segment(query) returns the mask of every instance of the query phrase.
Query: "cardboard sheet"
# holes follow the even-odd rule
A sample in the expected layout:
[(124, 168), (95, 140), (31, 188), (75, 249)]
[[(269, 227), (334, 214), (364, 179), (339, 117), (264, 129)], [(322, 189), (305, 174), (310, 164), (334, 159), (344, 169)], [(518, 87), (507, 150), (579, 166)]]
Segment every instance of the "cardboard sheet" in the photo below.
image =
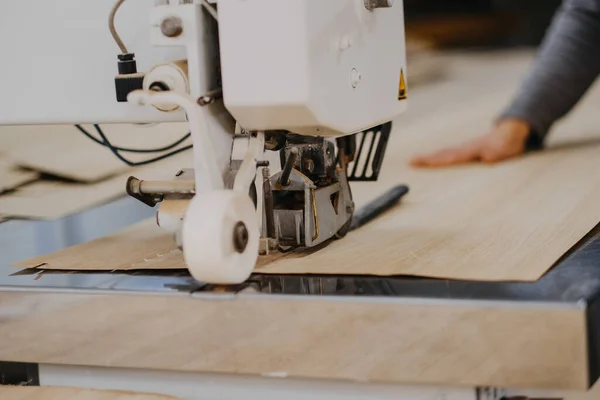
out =
[[(471, 73), (461, 81), (471, 94), (446, 92), (440, 88), (429, 87), (421, 93), (415, 93), (413, 105), (422, 118), (410, 119), (406, 124), (401, 117), (395, 126), (379, 181), (353, 185), (353, 194), (359, 207), (397, 183), (407, 183), (412, 190), (399, 206), (381, 218), (316, 252), (294, 253), (259, 260), (255, 271), (262, 273), (306, 274), (410, 275), (443, 278), (490, 281), (536, 281), (569, 249), (600, 221), (600, 176), (595, 172), (600, 170), (600, 117), (596, 106), (600, 101), (600, 87), (596, 87), (570, 117), (555, 130), (548, 150), (493, 166), (476, 164), (444, 169), (415, 169), (408, 166), (408, 160), (415, 154), (478, 136), (489, 128), (491, 122), (510, 97), (526, 64), (521, 64), (521, 68), (513, 70), (512, 85), (487, 83), (485, 74)], [(137, 239), (141, 232), (148, 234), (144, 225), (119, 239), (88, 244), (99, 257), (92, 260), (87, 252), (78, 247), (17, 264), (21, 266), (60, 269), (112, 269), (150, 267), (159, 269), (183, 267), (183, 260), (175, 261), (174, 247), (155, 247), (161, 239), (154, 237), (145, 247)], [(488, 60), (479, 65), (493, 71)], [(460, 104), (451, 104), (452, 98), (461, 98)], [(164, 235), (164, 241), (172, 243), (170, 235)]]
[[(80, 182), (95, 182), (126, 171), (131, 168), (115, 157), (109, 149), (92, 141), (71, 125), (42, 126), (10, 126), (0, 127), (0, 148), (3, 154), (9, 157), (18, 165), (42, 172)], [(122, 124), (111, 124), (101, 125), (102, 129), (113, 145), (141, 149), (162, 147), (176, 141), (188, 132), (187, 123), (165, 123), (150, 125)], [(150, 154), (127, 154), (122, 154), (134, 162), (157, 156)], [(88, 132), (97, 138), (99, 137), (92, 125), (83, 125)], [(176, 148), (191, 144), (190, 138)]]
[(23, 262), (16, 263), (13, 265), (28, 268), (52, 269), (63, 270), (125, 270), (148, 269), (185, 269), (182, 253), (175, 245), (171, 236), (157, 226), (155, 219), (149, 219), (115, 234), (77, 245), (68, 248), (45, 256), (36, 257)]
[(176, 398), (170, 396), (140, 393), (128, 391), (97, 390), (91, 389), (72, 388), (45, 386), (0, 386), (0, 398), (3, 400), (67, 400), (176, 400)]
[(14, 217), (41, 219), (57, 219), (109, 201), (125, 195), (125, 186), (128, 176), (133, 175), (141, 179), (170, 179), (179, 169), (192, 167), (192, 151), (188, 150), (167, 159), (145, 166), (134, 168), (129, 168), (127, 173), (121, 174), (94, 184), (74, 182), (75, 183), (56, 181), (39, 181), (20, 187), (13, 192), (0, 196), (0, 213)]

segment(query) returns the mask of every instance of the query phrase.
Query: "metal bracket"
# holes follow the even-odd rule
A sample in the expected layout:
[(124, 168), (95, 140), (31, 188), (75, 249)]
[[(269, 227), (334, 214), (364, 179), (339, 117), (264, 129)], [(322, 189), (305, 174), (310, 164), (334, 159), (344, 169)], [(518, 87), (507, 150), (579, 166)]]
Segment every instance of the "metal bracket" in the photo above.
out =
[(128, 195), (151, 207), (155, 206), (163, 200), (162, 196), (158, 194), (146, 194), (142, 193), (140, 186), (141, 180), (131, 175), (126, 182), (126, 191)]

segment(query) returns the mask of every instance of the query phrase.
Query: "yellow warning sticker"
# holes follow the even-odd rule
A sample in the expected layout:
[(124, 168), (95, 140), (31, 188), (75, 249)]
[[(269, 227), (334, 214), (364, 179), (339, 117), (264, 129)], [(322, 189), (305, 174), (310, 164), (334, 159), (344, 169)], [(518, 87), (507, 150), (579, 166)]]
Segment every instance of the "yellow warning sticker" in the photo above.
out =
[(405, 78), (404, 74), (403, 69), (401, 69), (398, 96), (398, 100), (405, 100), (407, 97), (407, 91)]

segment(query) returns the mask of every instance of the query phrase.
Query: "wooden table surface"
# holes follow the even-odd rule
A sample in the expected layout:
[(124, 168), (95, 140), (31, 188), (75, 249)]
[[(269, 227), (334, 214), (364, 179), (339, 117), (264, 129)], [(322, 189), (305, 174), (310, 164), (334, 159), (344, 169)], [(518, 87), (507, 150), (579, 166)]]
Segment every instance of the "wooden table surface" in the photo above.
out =
[(357, 298), (320, 298), (316, 296), (299, 300), (289, 296), (238, 295), (234, 297), (174, 295), (89, 294), (0, 291), (0, 360), (63, 365), (76, 365), (267, 376), (277, 373), (299, 378), (453, 386), (474, 386), (584, 389), (588, 387), (588, 353), (585, 308), (567, 305), (519, 304), (515, 302), (490, 302), (486, 303), (398, 300), (390, 302)]

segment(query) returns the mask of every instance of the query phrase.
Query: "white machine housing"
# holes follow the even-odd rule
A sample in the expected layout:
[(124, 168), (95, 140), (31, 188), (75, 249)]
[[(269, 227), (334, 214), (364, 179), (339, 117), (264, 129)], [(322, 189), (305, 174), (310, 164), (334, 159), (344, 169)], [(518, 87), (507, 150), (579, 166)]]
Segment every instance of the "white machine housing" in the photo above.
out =
[[(391, 7), (367, 10), (362, 0), (218, 0), (220, 58), (225, 106), (242, 127), (251, 130), (284, 129), (306, 134), (330, 136), (353, 133), (393, 119), (405, 109), (407, 102), (397, 100), (401, 70), (406, 75), (403, 5), (399, 0)], [(115, 101), (113, 81), (118, 50), (107, 29), (107, 17), (114, 2), (110, 0), (83, 2), (79, 0), (34, 0), (26, 2), (11, 2), (1, 8), (0, 46), (8, 58), (0, 68), (3, 78), (3, 94), (0, 98), (0, 124), (107, 123), (185, 121), (185, 112), (165, 112)], [(190, 48), (182, 47), (182, 37), (168, 38), (161, 36), (156, 19), (167, 14), (169, 8), (180, 12), (199, 11), (198, 7), (177, 7), (178, 4), (154, 6), (150, 0), (126, 0), (116, 18), (117, 29), (130, 51), (135, 52), (139, 71), (144, 72), (159, 64), (187, 58), (190, 66), (190, 90), (192, 95), (210, 90), (207, 83), (212, 80), (215, 49), (205, 47), (211, 36), (206, 29), (183, 33), (186, 43), (196, 43), (198, 50), (195, 60), (190, 60)], [(210, 18), (204, 11), (202, 17), (205, 21)]]
[(406, 102), (398, 99), (401, 72), (406, 73), (406, 66), (403, 6), (402, 1), (396, 1), (392, 7), (367, 10), (364, 0), (219, 0), (219, 29), (224, 98), (227, 109), (244, 128), (252, 130), (284, 129), (308, 135), (333, 136), (360, 131), (391, 120), (404, 111)]
[[(12, 125), (96, 123), (136, 123), (185, 121), (184, 112), (170, 113), (161, 112), (151, 107), (146, 108), (126, 103), (117, 103), (115, 95), (114, 78), (117, 73), (117, 57), (119, 50), (108, 30), (108, 17), (116, 0), (85, 1), (81, 0), (31, 0), (27, 1), (3, 1), (0, 6), (0, 48), (4, 56), (0, 69), (3, 90), (0, 96), (0, 125)], [(183, 47), (157, 47), (152, 42), (148, 27), (148, 16), (154, 7), (154, 0), (126, 0), (116, 16), (115, 24), (120, 35), (130, 51), (135, 52), (139, 71), (146, 72), (155, 65), (187, 57)]]

